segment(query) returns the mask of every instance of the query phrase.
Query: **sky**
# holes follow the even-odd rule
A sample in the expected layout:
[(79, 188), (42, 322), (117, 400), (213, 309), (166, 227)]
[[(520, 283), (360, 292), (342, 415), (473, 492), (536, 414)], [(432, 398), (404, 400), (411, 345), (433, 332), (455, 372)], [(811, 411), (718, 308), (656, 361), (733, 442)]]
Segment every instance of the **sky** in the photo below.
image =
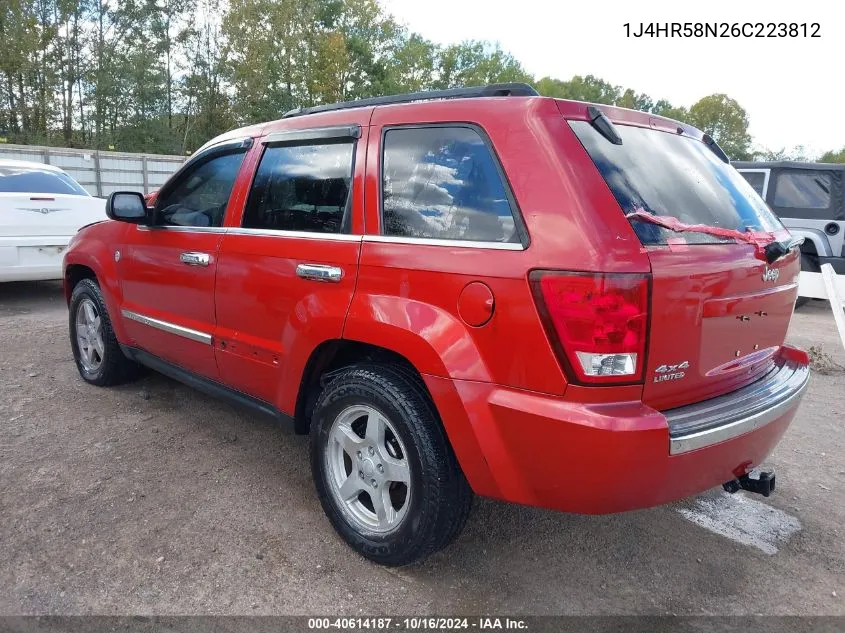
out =
[[(472, 39), (495, 41), (517, 58), (530, 74), (568, 79), (572, 76), (592, 74), (617, 85), (650, 95), (655, 101), (664, 98), (676, 105), (689, 106), (707, 94), (726, 93), (747, 110), (756, 147), (778, 150), (803, 145), (811, 159), (827, 150), (845, 148), (845, 6), (845, 0), (700, 0), (693, 2), (658, 0), (556, 0), (382, 0), (385, 8), (410, 29), (442, 45)], [(658, 22), (763, 23), (818, 23), (820, 38), (626, 38), (624, 23), (629, 23), (632, 32), (639, 32), (639, 25)]]

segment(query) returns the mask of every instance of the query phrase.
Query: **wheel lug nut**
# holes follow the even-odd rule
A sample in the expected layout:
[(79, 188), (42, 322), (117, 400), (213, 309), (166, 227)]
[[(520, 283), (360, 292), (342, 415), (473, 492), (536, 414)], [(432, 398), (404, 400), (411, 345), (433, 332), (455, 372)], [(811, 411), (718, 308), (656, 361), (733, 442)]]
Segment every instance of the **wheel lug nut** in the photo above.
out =
[(378, 486), (378, 485), (375, 479), (373, 479), (372, 478), (371, 483), (374, 488), (377, 488)]
[(368, 451), (371, 456), (374, 455), (375, 451), (374, 447), (370, 446), (368, 450)]
[(364, 474), (363, 471), (359, 471), (359, 477), (363, 479), (364, 478)]
[(384, 471), (384, 468), (382, 464), (378, 464), (377, 466), (377, 470), (381, 473), (385, 472)]
[(359, 451), (357, 453), (357, 457), (360, 461), (362, 458), (362, 453), (363, 452)]

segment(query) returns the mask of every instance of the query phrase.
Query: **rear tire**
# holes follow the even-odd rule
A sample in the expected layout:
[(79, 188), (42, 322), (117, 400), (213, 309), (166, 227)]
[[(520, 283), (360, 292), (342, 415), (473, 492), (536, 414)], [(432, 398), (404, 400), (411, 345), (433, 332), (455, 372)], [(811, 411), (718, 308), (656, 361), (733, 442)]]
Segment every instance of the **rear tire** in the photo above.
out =
[(114, 333), (103, 296), (99, 286), (95, 280), (86, 278), (79, 281), (73, 289), (69, 306), (69, 328), (70, 340), (75, 362), (82, 378), (88, 383), (99, 386), (108, 386), (120, 384), (135, 376), (139, 366), (124, 355)]
[[(801, 255), (801, 271), (819, 273), (820, 269), (817, 258), (815, 256), (802, 252)], [(799, 296), (796, 300), (795, 305), (796, 310), (809, 302), (811, 298)]]
[(449, 443), (436, 410), (419, 378), (409, 371), (393, 365), (358, 364), (339, 371), (324, 388), (315, 406), (311, 427), (311, 463), (313, 476), (321, 504), (332, 525), (350, 546), (364, 556), (378, 563), (391, 566), (405, 565), (421, 560), (449, 544), (463, 529), (471, 508), (473, 495)]

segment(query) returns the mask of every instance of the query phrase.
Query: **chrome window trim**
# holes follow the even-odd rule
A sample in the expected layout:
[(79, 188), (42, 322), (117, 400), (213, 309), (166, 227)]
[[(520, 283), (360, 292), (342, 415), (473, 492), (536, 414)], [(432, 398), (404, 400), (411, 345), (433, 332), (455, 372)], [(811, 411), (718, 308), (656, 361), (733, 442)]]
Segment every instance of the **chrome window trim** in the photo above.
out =
[(163, 231), (190, 232), (213, 233), (223, 233), (227, 232), (227, 227), (212, 227), (165, 225), (157, 225), (153, 226), (145, 225), (136, 225), (138, 231)]
[(280, 238), (293, 238), (316, 239), (339, 241), (361, 241), (364, 235), (356, 234), (345, 234), (263, 229), (258, 229), (239, 227), (202, 227), (180, 226), (151, 226), (137, 225), (137, 230), (146, 231), (165, 231), (230, 234), (235, 235), (253, 235)]
[(363, 236), (359, 234), (333, 233), (327, 233), (300, 231), (265, 229), (237, 227), (230, 227), (227, 232), (233, 235), (254, 235), (281, 238), (294, 238), (315, 239), (339, 241), (361, 241)]
[[(776, 367), (763, 377), (751, 384), (730, 393), (698, 403), (663, 412), (669, 426), (671, 455), (681, 454), (722, 442), (763, 427), (781, 417), (791, 409), (797, 406), (809, 383), (809, 367), (788, 362)], [(693, 427), (689, 433), (677, 432), (679, 427)]]
[(414, 244), (447, 247), (516, 251), (524, 251), (525, 247), (519, 243), (458, 240), (426, 238), (421, 238), (398, 236), (376, 235), (364, 235), (364, 242), (370, 242), (404, 244)]
[(770, 178), (771, 169), (765, 168), (737, 168), (737, 171), (741, 173), (747, 172), (758, 173), (763, 173), (764, 175), (763, 189), (761, 197), (765, 202), (766, 200)]
[(126, 318), (151, 327), (201, 343), (211, 345), (213, 339), (211, 334), (185, 327), (162, 320), (154, 318), (126, 309), (122, 309), (121, 314)]
[(353, 242), (357, 241), (414, 245), (421, 245), (489, 250), (522, 251), (527, 250), (521, 243), (475, 241), (376, 235), (347, 234), (343, 233), (327, 233), (235, 227), (213, 227), (167, 226), (151, 226), (137, 225), (137, 230), (144, 231), (157, 231), (161, 230), (183, 232), (218, 233), (249, 236), (249, 235), (282, 238), (296, 238)]

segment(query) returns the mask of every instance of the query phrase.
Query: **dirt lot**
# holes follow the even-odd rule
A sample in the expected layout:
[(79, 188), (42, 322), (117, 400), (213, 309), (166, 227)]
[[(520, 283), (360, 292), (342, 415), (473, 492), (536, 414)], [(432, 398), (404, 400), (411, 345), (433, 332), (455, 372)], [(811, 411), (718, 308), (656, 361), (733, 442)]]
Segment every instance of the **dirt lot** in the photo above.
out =
[[(0, 285), (0, 614), (461, 614), (507, 613), (512, 614), (845, 614), (845, 429), (845, 373), (816, 373), (795, 422), (769, 462), (778, 471), (778, 490), (772, 498), (727, 497), (717, 490), (673, 506), (607, 517), (576, 516), (479, 500), (462, 537), (446, 551), (417, 566), (396, 570), (383, 569), (356, 556), (337, 538), (322, 514), (310, 481), (305, 440), (155, 374), (120, 388), (100, 389), (86, 385), (77, 375), (67, 339), (67, 313), (58, 283)], [(845, 366), (829, 307), (819, 301), (797, 312), (789, 338), (801, 347), (820, 346)]]

